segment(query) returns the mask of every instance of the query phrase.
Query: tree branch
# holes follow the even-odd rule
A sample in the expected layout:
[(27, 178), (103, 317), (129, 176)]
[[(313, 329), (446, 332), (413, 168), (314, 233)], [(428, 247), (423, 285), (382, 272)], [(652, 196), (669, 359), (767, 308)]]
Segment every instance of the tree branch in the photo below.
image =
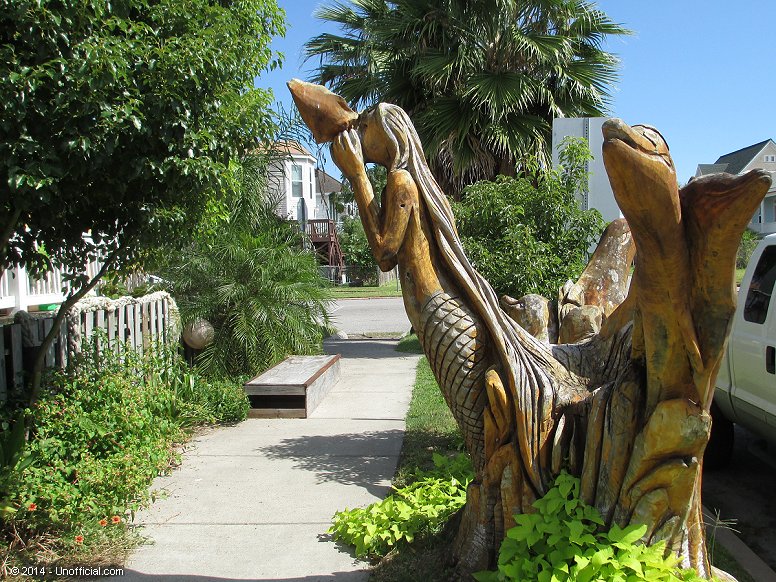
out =
[(31, 375), (30, 398), (30, 406), (39, 400), (42, 377), (46, 353), (59, 332), (60, 326), (68, 311), (90, 291), (91, 291), (115, 261), (118, 255), (118, 250), (116, 250), (105, 260), (100, 270), (89, 282), (75, 293), (67, 297), (58, 310), (51, 329), (47, 334), (37, 351)]

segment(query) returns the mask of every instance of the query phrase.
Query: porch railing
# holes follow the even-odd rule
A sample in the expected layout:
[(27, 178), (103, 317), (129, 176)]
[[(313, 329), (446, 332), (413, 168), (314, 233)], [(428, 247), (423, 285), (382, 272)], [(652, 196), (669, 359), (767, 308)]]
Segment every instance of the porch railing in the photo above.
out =
[[(53, 268), (40, 277), (31, 277), (24, 267), (14, 267), (5, 270), (0, 280), (0, 310), (18, 311), (23, 310), (35, 310), (45, 305), (62, 304), (68, 289), (62, 271), (58, 268)], [(86, 272), (91, 277), (95, 276), (102, 264), (98, 261), (92, 261), (86, 265)]]

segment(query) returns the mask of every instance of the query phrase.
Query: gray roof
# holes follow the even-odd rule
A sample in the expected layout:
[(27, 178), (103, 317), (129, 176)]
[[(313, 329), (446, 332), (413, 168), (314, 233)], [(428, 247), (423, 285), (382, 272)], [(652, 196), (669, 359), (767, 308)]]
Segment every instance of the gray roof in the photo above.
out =
[(320, 187), (320, 192), (326, 194), (334, 192), (340, 192), (342, 189), (342, 183), (331, 176), (321, 169), (316, 169), (316, 181)]
[(739, 174), (753, 159), (771, 140), (769, 139), (758, 143), (736, 151), (721, 156), (715, 163), (715, 165), (722, 164), (727, 164), (726, 172), (732, 174)]
[(698, 172), (700, 176), (705, 175), (717, 173), (726, 172), (729, 164), (723, 163), (718, 163), (716, 164), (698, 164)]

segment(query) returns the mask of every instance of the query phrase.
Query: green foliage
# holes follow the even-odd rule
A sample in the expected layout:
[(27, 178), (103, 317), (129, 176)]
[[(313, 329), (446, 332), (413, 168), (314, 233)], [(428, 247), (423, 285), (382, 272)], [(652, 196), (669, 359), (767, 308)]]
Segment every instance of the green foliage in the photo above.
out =
[(316, 17), (340, 25), (338, 33), (323, 33), (307, 41), (307, 56), (320, 63), (313, 77), (350, 101), (367, 106), (379, 101), (400, 105), (413, 118), (438, 181), (449, 194), (458, 193), (462, 186), (510, 172), (524, 159), (537, 153), (548, 162), (552, 118), (603, 115), (616, 77), (617, 58), (602, 49), (608, 38), (629, 33), (587, 0), (566, 0), (558, 2), (503, 0), (497, 3), (487, 0), (352, 0), (329, 2), (317, 10)]
[(209, 321), (215, 329), (215, 340), (197, 358), (197, 367), (212, 377), (258, 373), (292, 353), (301, 354), (319, 353), (325, 328), (328, 322), (326, 282), (320, 277), (316, 260), (312, 253), (302, 250), (301, 239), (297, 231), (274, 214), (275, 202), (268, 193), (267, 180), (270, 157), (254, 155), (246, 158), (233, 171), (235, 187), (227, 198), (221, 214), (210, 214), (208, 222), (202, 225), (194, 242), (179, 253), (167, 253), (166, 263), (160, 267), (160, 275), (170, 283), (170, 292), (176, 298), (184, 324), (201, 318)]
[(355, 218), (345, 217), (343, 220), (342, 232), (340, 234), (340, 243), (345, 259), (345, 264), (377, 270), (377, 264), (372, 253), (360, 218)]
[(579, 480), (563, 471), (544, 497), (534, 503), (535, 513), (515, 515), (516, 526), (507, 531), (499, 552), (497, 571), (476, 573), (474, 578), (480, 582), (520, 581), (525, 582), (585, 582), (594, 581), (631, 582), (642, 581), (701, 582), (701, 578), (692, 570), (681, 570), (678, 565), (679, 559), (673, 555), (665, 557), (665, 541), (646, 547), (640, 540), (647, 530), (646, 526), (633, 525), (622, 529), (615, 525), (606, 533), (598, 532), (604, 522), (596, 509), (587, 505), (579, 499)]
[(363, 508), (342, 511), (335, 514), (330, 532), (334, 538), (355, 546), (356, 555), (375, 557), (384, 555), (400, 543), (412, 543), (416, 538), (439, 530), (455, 512), (466, 503), (466, 488), (473, 477), (470, 462), (464, 454), (452, 459), (435, 454), (434, 459), (436, 468), (429, 473), (418, 472), (418, 481), (396, 490), (385, 499)]
[(396, 349), (401, 352), (410, 353), (422, 354), (423, 352), (422, 347), (416, 334), (413, 333), (402, 338), (399, 342)]
[(750, 259), (755, 249), (761, 240), (756, 233), (748, 229), (746, 229), (743, 234), (737, 251), (736, 260), (736, 269), (746, 269)]
[[(366, 171), (367, 177), (371, 183), (373, 191), (376, 197), (380, 196), (387, 183), (387, 169), (381, 165), (375, 164), (368, 164)], [(338, 198), (344, 203), (354, 202), (355, 198), (354, 193), (347, 178), (343, 175), (342, 178), (342, 190), (338, 194)]]
[[(49, 263), (71, 265), (76, 278), (88, 256), (113, 254), (128, 263), (144, 248), (182, 237), (207, 207), (211, 196), (228, 185), (223, 180), (228, 162), (270, 135), (274, 124), (269, 111), (271, 92), (253, 87), (256, 76), (278, 64), (278, 55), (269, 48), (272, 37), (284, 33), (283, 13), (273, 0), (88, 0), (72, 2), (49, 0), (0, 1), (0, 216), (0, 266), (21, 262), (34, 271), (47, 268)], [(81, 236), (90, 230), (91, 238)]]
[(15, 513), (17, 509), (9, 498), (11, 494), (11, 485), (13, 477), (23, 472), (35, 459), (32, 454), (25, 454), (26, 444), (26, 428), (24, 411), (18, 411), (15, 417), (11, 421), (3, 420), (1, 424), (2, 432), (0, 432), (0, 517), (4, 518)]
[(517, 298), (529, 293), (537, 293), (549, 298), (556, 297), (559, 287), (569, 279), (576, 279), (586, 266), (589, 248), (601, 234), (604, 224), (597, 210), (582, 211), (574, 194), (586, 186), (585, 162), (591, 156), (585, 144), (571, 139), (565, 145), (559, 170), (536, 170), (521, 178), (498, 177), (494, 182), (479, 182), (467, 188), (461, 202), (452, 204), (458, 228), (465, 249), (471, 261), (499, 294), (507, 294)]
[(116, 355), (107, 350), (99, 357), (94, 349), (85, 349), (78, 363), (67, 372), (53, 375), (44, 395), (28, 412), (31, 428), (29, 442), (15, 471), (2, 471), (8, 500), (17, 511), (6, 525), (27, 536), (51, 534), (67, 543), (77, 533), (86, 537), (97, 536), (102, 529), (100, 520), (116, 516), (119, 521), (149, 500), (147, 490), (154, 477), (167, 469), (177, 456), (172, 445), (183, 441), (186, 427), (216, 422), (232, 422), (245, 418), (249, 406), (241, 384), (209, 383), (188, 368), (171, 347), (156, 346), (142, 355), (129, 348)]

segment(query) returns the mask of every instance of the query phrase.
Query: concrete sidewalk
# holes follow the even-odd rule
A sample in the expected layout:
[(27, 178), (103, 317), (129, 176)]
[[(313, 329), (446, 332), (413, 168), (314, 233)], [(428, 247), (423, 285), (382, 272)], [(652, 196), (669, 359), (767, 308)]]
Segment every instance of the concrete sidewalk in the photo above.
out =
[(139, 548), (128, 561), (122, 580), (204, 581), (209, 580), (366, 581), (365, 563), (356, 562), (347, 549), (336, 546), (326, 533), (334, 511), (364, 505), (386, 496), (403, 442), (404, 419), (411, 395), (418, 356), (395, 352), (396, 340), (357, 340), (325, 343), (326, 353), (342, 353), (342, 376), (309, 419), (250, 419), (236, 426), (217, 429), (192, 441), (183, 457), (182, 467), (155, 481), (153, 489), (168, 493), (135, 519), (152, 543)]

